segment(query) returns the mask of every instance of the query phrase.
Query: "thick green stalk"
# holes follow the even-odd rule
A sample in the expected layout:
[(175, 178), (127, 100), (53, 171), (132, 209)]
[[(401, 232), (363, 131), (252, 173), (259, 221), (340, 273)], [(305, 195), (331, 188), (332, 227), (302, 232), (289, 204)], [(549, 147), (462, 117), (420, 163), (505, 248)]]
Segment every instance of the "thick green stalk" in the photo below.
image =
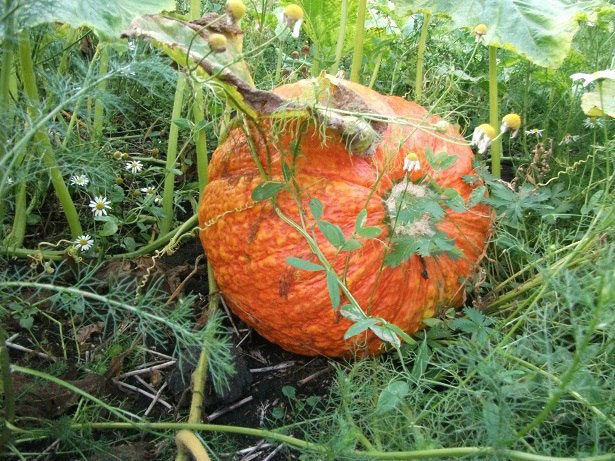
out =
[(339, 25), (336, 48), (335, 56), (335, 60), (334, 64), (330, 67), (330, 72), (332, 75), (336, 75), (340, 64), (343, 52), (346, 30), (348, 11), (348, 0), (342, 0), (341, 7), (340, 25)]
[(15, 399), (12, 379), (10, 367), (10, 359), (7, 347), (5, 343), (7, 336), (6, 332), (2, 326), (0, 326), (0, 382), (2, 386), (2, 393), (4, 402), (3, 407), (4, 422), (0, 436), (0, 453), (5, 452), (6, 445), (10, 442), (12, 435), (7, 425), (13, 423), (15, 415)]
[[(14, 60), (14, 14), (9, 14), (9, 16), (4, 19), (4, 40), (2, 44), (3, 51), (0, 72), (0, 110), (1, 108), (4, 112), (8, 106), (10, 99), (10, 77), (14, 70), (13, 64)], [(14, 7), (14, 0), (5, 0), (5, 12), (11, 11)]]
[(431, 21), (431, 13), (425, 13), (423, 22), (420, 33), (417, 54), (416, 72), (415, 81), (415, 98), (418, 103), (422, 99), (424, 63), (424, 57), (429, 26)]
[(364, 27), (367, 7), (367, 0), (359, 0), (358, 13), (356, 23), (355, 36), (355, 40), (352, 63), (350, 77), (351, 81), (360, 83), (360, 75), (362, 60), (365, 31)]
[[(94, 111), (94, 115), (93, 128), (94, 138), (98, 139), (102, 138), (104, 107), (101, 94), (96, 99)], [(98, 76), (101, 77), (108, 73), (109, 57), (108, 47), (104, 45), (99, 45), (100, 49), (96, 48), (99, 55), (100, 61), (99, 63)], [(100, 83), (98, 87), (99, 91), (103, 93), (106, 88), (107, 84), (106, 80)]]
[[(42, 151), (42, 160), (48, 171), (57, 196), (62, 206), (70, 228), (73, 239), (82, 234), (82, 229), (80, 223), (78, 214), (60, 170), (53, 151), (53, 147), (45, 129), (41, 127), (34, 135), (34, 140), (36, 144)], [(21, 70), (21, 74), (26, 95), (28, 100), (27, 107), (28, 112), (33, 119), (38, 115), (36, 108), (39, 103), (39, 96), (34, 73), (32, 60), (30, 40), (28, 31), (24, 31), (21, 35), (19, 43), (19, 50)]]
[(7, 243), (13, 247), (20, 247), (23, 243), (26, 228), (27, 192), (27, 184), (25, 180), (18, 184), (15, 200), (15, 213), (12, 228)]
[(186, 78), (182, 73), (178, 77), (171, 118), (171, 123), (167, 150), (166, 167), (163, 195), (163, 209), (164, 215), (161, 221), (160, 228), (160, 235), (167, 234), (170, 230), (173, 218), (173, 209), (174, 187), (175, 175), (173, 171), (176, 161), (179, 131), (179, 127), (172, 120), (180, 118), (186, 84)]
[[(490, 123), (496, 132), (496, 133), (500, 131), (499, 121), (498, 97), (497, 78), (497, 63), (496, 54), (497, 48), (493, 46), (489, 46), (489, 105)], [(501, 156), (502, 146), (500, 137), (496, 137), (491, 146), (492, 168), (492, 174), (497, 177), (501, 177)]]
[(281, 72), (284, 50), (283, 52), (284, 46), (284, 42), (285, 41), (281, 40), (278, 42), (276, 62), (276, 66), (274, 76), (274, 85), (280, 84), (279, 83), (279, 81), (281, 76)]

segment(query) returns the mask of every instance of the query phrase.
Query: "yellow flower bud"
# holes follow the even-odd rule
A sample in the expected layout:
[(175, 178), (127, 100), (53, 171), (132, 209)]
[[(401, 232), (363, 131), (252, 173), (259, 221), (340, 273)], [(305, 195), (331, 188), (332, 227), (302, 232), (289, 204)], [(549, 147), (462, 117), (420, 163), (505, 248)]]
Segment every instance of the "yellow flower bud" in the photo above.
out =
[(505, 124), (508, 129), (515, 131), (519, 129), (521, 125), (521, 118), (518, 114), (514, 113), (510, 113), (506, 115), (505, 115), (502, 120), (503, 124)]
[(246, 6), (242, 0), (228, 0), (226, 4), (226, 8), (235, 21), (240, 20), (245, 14), (246, 10)]
[(303, 19), (304, 15), (304, 13), (302, 9), (299, 5), (295, 4), (288, 4), (284, 9), (284, 14), (289, 18), (295, 21), (297, 21)]
[(487, 32), (487, 27), (486, 25), (481, 23), (474, 28), (474, 33), (481, 36), (486, 34)]
[(214, 33), (209, 36), (208, 40), (208, 44), (211, 50), (215, 52), (225, 52), (227, 44), (227, 40), (225, 36), (218, 33)]

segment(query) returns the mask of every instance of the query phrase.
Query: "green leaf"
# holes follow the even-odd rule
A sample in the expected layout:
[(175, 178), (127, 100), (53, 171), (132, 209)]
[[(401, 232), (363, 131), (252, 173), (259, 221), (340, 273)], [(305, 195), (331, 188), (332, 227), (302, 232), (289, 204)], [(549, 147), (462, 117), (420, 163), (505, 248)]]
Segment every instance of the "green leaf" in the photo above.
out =
[(487, 189), (486, 186), (481, 186), (475, 189), (474, 189), (468, 199), (466, 206), (469, 209), (479, 204), (484, 197)]
[(191, 129), (194, 124), (189, 119), (183, 118), (175, 118), (177, 119), (172, 119), (171, 122), (180, 128), (184, 130)]
[(457, 156), (451, 156), (445, 151), (440, 152), (434, 155), (432, 149), (426, 149), (425, 152), (427, 160), (431, 167), (436, 171), (442, 171), (454, 166), (457, 160)]
[(381, 326), (375, 325), (371, 327), (370, 326), (370, 330), (383, 341), (391, 345), (396, 348), (401, 347), (401, 342), (399, 338), (396, 333), (391, 330), (387, 325)]
[(362, 320), (367, 319), (367, 316), (360, 309), (355, 306), (351, 304), (347, 304), (342, 306), (340, 310), (340, 314), (347, 319), (353, 322), (358, 322)]
[(386, 266), (394, 268), (404, 263), (413, 255), (417, 253), (418, 247), (416, 239), (410, 238), (405, 238), (394, 241), (392, 249), (385, 257), (384, 262)]
[(363, 228), (362, 228), (357, 232), (359, 236), (364, 237), (362, 238), (370, 239), (378, 237), (382, 232), (383, 230), (377, 227), (365, 227)]
[(587, 15), (599, 3), (592, 0), (546, 0), (542, 1), (512, 0), (479, 0), (460, 2), (453, 2), (449, 0), (393, 0), (401, 12), (408, 14), (421, 11), (450, 16), (455, 28), (467, 28), (471, 30), (480, 23), (487, 25), (486, 44), (510, 50), (540, 66), (555, 68), (560, 66), (570, 51), (572, 40), (579, 28), (579, 20)]
[(360, 248), (362, 246), (361, 242), (358, 241), (354, 239), (348, 239), (343, 245), (341, 249), (341, 251), (351, 252), (356, 250)]
[(316, 264), (310, 262), (299, 258), (290, 257), (286, 259), (286, 263), (293, 267), (303, 270), (310, 271), (312, 272), (326, 270), (323, 266)]
[(376, 410), (377, 414), (382, 415), (390, 412), (397, 408), (409, 392), (409, 387), (407, 383), (403, 381), (393, 381), (387, 385), (387, 387), (381, 392), (377, 403)]
[(363, 332), (367, 330), (371, 327), (377, 324), (380, 321), (377, 319), (373, 319), (369, 318), (367, 319), (359, 320), (346, 331), (344, 335), (344, 339), (346, 340)]
[(104, 222), (103, 227), (96, 233), (100, 236), (105, 237), (113, 235), (118, 232), (118, 223), (117, 219), (113, 216), (109, 215), (110, 216), (103, 216), (95, 218), (97, 222), (98, 221)]
[[(54, 0), (52, 1), (30, 1), (14, 12), (18, 29), (29, 28), (39, 24), (48, 23), (62, 23), (67, 24), (74, 28), (85, 26), (91, 29), (100, 36), (108, 38), (119, 38), (121, 34), (135, 17), (175, 9), (175, 0)], [(0, 42), (4, 39), (4, 21), (0, 21)], [(0, 9), (0, 18), (5, 16), (4, 6), (6, 2), (2, 2)]]
[(339, 248), (343, 246), (345, 242), (345, 238), (343, 233), (340, 227), (334, 224), (324, 221), (318, 221), (317, 225), (320, 230), (325, 237), (334, 247)]
[(355, 232), (359, 233), (366, 221), (367, 217), (367, 210), (363, 208), (357, 216), (355, 223)]
[(340, 297), (339, 288), (336, 276), (333, 271), (328, 270), (326, 273), (326, 278), (327, 286), (333, 309), (337, 310), (339, 306), (340, 302)]
[(419, 347), (417, 353), (411, 374), (413, 378), (417, 380), (421, 378), (427, 366), (428, 360), (428, 354), (429, 350), (426, 341), (423, 341)]
[(323, 211), (323, 204), (319, 200), (314, 198), (310, 200), (309, 205), (310, 210), (313, 216), (316, 220), (318, 220), (322, 217)]
[(284, 396), (285, 396), (290, 400), (294, 400), (296, 396), (296, 391), (295, 387), (289, 385), (285, 385), (281, 389)]
[(251, 196), (252, 200), (257, 201), (261, 201), (273, 198), (285, 187), (284, 183), (269, 181), (260, 184), (253, 190)]

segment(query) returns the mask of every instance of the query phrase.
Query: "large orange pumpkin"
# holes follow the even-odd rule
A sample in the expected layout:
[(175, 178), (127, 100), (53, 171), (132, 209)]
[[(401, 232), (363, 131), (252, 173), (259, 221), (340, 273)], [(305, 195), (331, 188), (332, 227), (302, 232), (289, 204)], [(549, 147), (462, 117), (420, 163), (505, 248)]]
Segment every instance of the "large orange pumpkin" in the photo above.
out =
[[(414, 255), (398, 267), (388, 267), (382, 263), (390, 247), (387, 237), (391, 234), (391, 216), (386, 201), (393, 187), (401, 181), (418, 181), (427, 174), (442, 188), (453, 188), (466, 200), (477, 185), (470, 186), (462, 177), (473, 174), (473, 154), (454, 127), (440, 127), (441, 134), (402, 123), (385, 123), (381, 139), (371, 156), (350, 155), (342, 138), (330, 129), (324, 142), (320, 131), (311, 124), (300, 137), (295, 126), (278, 132), (265, 123), (265, 133), (271, 145), (267, 149), (259, 132), (255, 129), (251, 141), (263, 164), (270, 162), (271, 180), (282, 181), (281, 158), (288, 159), (294, 140), (300, 139), (294, 172), (305, 211), (310, 200), (316, 198), (325, 206), (322, 219), (339, 226), (347, 237), (354, 233), (356, 216), (365, 208), (367, 212), (367, 226), (376, 226), (384, 230), (377, 239), (364, 240), (361, 248), (350, 253), (339, 253), (316, 228), (313, 233), (322, 251), (339, 275), (346, 273), (347, 286), (369, 317), (383, 318), (411, 334), (419, 328), (423, 319), (434, 315), (438, 309), (461, 305), (464, 299), (464, 280), (471, 276), (484, 251), (492, 223), (491, 211), (481, 204), (464, 213), (454, 213), (449, 208), (436, 225), (464, 253), (457, 261), (444, 254), (424, 258)], [(252, 157), (250, 145), (241, 129), (235, 128), (214, 153), (210, 166), (210, 181), (203, 193), (199, 215), (202, 242), (223, 296), (235, 314), (269, 340), (292, 352), (307, 355), (343, 356), (372, 354), (381, 351), (382, 342), (370, 331), (344, 341), (344, 333), (353, 324), (332, 309), (324, 273), (304, 271), (290, 266), (286, 261), (290, 256), (318, 263), (303, 237), (277, 216), (270, 200), (254, 203), (250, 194), (263, 181)], [(425, 108), (398, 97), (381, 95), (371, 89), (346, 81), (337, 81), (339, 86), (360, 100), (372, 114), (437, 123), (439, 118), (427, 116)], [(309, 100), (314, 98), (315, 80), (305, 80), (275, 89), (276, 95), (289, 100)], [(436, 152), (444, 150), (458, 158), (452, 167), (441, 171), (432, 170), (426, 159), (426, 149)], [(276, 203), (287, 216), (299, 222), (298, 204), (286, 191), (279, 193)], [(404, 172), (404, 160), (410, 152), (416, 153), (421, 165), (420, 171)], [(308, 211), (305, 215), (308, 229), (315, 223)]]

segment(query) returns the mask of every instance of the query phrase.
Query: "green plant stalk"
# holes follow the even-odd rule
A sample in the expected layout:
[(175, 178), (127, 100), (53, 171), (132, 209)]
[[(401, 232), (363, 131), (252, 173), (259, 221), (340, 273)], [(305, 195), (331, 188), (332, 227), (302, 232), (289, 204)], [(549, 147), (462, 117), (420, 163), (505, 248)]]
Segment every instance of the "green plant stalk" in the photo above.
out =
[[(83, 98), (79, 98), (76, 102), (67, 128), (65, 138), (62, 144), (63, 147), (67, 147), (69, 141), (75, 124), (78, 118), (78, 114)], [(99, 42), (94, 55), (91, 60), (89, 65), (85, 80), (86, 85), (90, 80), (94, 65), (98, 59), (100, 51), (103, 45)], [(101, 82), (101, 87), (103, 84)]]
[(0, 381), (2, 385), (2, 392), (4, 403), (4, 422), (0, 436), (0, 453), (5, 452), (6, 445), (11, 441), (12, 435), (9, 429), (8, 425), (13, 423), (15, 416), (15, 398), (11, 373), (9, 352), (8, 354), (8, 348), (5, 343), (7, 336), (6, 332), (2, 326), (0, 326)]
[[(53, 151), (53, 147), (49, 138), (45, 130), (41, 128), (34, 133), (34, 142), (39, 145), (42, 152), (42, 160), (48, 171), (57, 196), (62, 206), (71, 231), (72, 238), (75, 238), (82, 234), (82, 230), (78, 214), (60, 170)], [(19, 49), (21, 72), (24, 88), (28, 100), (27, 105), (28, 112), (33, 119), (37, 114), (36, 107), (39, 102), (39, 96), (34, 73), (32, 59), (32, 55), (28, 30), (22, 32), (19, 42)]]
[[(499, 123), (498, 95), (497, 80), (497, 48), (493, 46), (488, 46), (489, 58), (489, 109), (490, 123), (497, 134), (500, 128)], [(501, 138), (497, 138), (491, 143), (492, 174), (497, 177), (501, 177), (501, 153), (502, 149)]]
[(284, 47), (284, 45), (285, 41), (281, 40), (278, 43), (277, 49), (276, 66), (274, 76), (274, 84), (278, 84), (281, 76), (281, 70), (283, 61)]
[[(101, 94), (96, 98), (94, 110), (93, 131), (94, 139), (101, 139), (102, 137), (104, 112), (104, 106)], [(99, 45), (96, 51), (99, 55), (100, 63), (99, 61), (98, 76), (101, 77), (107, 74), (109, 63), (109, 53), (107, 45)], [(107, 84), (106, 79), (99, 84), (98, 89), (101, 93), (105, 91)]]
[[(518, 461), (612, 461), (613, 455), (609, 454), (586, 457), (556, 457), (539, 455), (515, 450), (499, 450), (492, 447), (452, 447), (409, 451), (387, 452), (375, 450), (366, 451), (350, 450), (344, 453), (352, 458), (397, 460), (438, 458), (443, 459), (456, 457), (479, 456), (491, 457), (497, 455), (503, 458)], [(319, 453), (326, 453), (326, 447), (273, 431), (239, 426), (207, 424), (173, 423), (123, 422), (103, 422), (99, 423), (75, 423), (70, 425), (71, 429), (80, 430), (176, 430), (185, 429), (195, 431), (229, 433), (244, 435), (275, 440), (290, 446)], [(11, 425), (11, 429), (16, 432), (24, 431)], [(47, 434), (40, 431), (42, 435)]]
[(330, 69), (330, 73), (333, 75), (336, 75), (340, 65), (342, 57), (345, 39), (346, 29), (347, 25), (348, 7), (348, 0), (342, 0), (341, 7), (340, 25), (339, 26), (336, 47), (335, 56), (335, 60), (333, 64)]
[[(14, 46), (13, 42), (14, 36), (14, 13), (10, 13), (7, 18), (3, 18), (3, 22), (5, 23), (4, 40), (2, 44), (3, 51), (0, 72), (0, 109), (6, 112), (10, 99), (10, 77), (14, 70)], [(5, 12), (12, 11), (14, 0), (4, 0)]]
[(383, 52), (381, 52), (377, 55), (376, 62), (369, 84), (369, 88), (373, 88), (374, 85), (376, 81), (381, 64), (383, 55)]
[(22, 245), (25, 237), (26, 223), (27, 213), (26, 215), (27, 207), (27, 185), (26, 181), (23, 181), (18, 184), (15, 200), (15, 213), (12, 228), (7, 242), (10, 246), (19, 247)]
[(424, 59), (428, 31), (431, 20), (431, 13), (425, 13), (424, 18), (419, 37), (416, 68), (415, 83), (415, 98), (417, 102), (421, 102), (423, 87)]
[(160, 234), (163, 235), (169, 232), (173, 218), (173, 203), (175, 174), (172, 171), (176, 162), (179, 128), (172, 120), (180, 118), (186, 84), (186, 78), (183, 74), (179, 74), (177, 81), (171, 118), (167, 151), (165, 176), (163, 194), (163, 209), (164, 215), (161, 221), (160, 228)]
[(355, 39), (352, 63), (351, 67), (350, 80), (354, 82), (360, 83), (360, 75), (362, 60), (365, 31), (364, 27), (367, 7), (367, 0), (359, 0), (357, 20), (356, 19)]
[(199, 193), (200, 195), (208, 181), (208, 164), (207, 139), (204, 124), (205, 119), (204, 114), (205, 108), (203, 91), (201, 87), (198, 85), (195, 89), (193, 108), (193, 117), (196, 128), (194, 132), (198, 175)]

